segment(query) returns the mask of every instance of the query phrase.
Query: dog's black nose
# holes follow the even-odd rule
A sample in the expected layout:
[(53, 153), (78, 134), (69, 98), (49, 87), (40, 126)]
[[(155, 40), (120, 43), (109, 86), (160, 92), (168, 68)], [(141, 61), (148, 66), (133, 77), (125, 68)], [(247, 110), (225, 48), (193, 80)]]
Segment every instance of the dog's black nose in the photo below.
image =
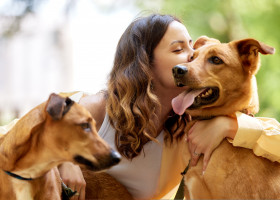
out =
[(111, 155), (112, 161), (114, 164), (118, 164), (120, 161), (121, 160), (121, 156), (117, 151), (111, 150)]
[(187, 67), (178, 65), (177, 64), (174, 68), (173, 66), (172, 73), (173, 71), (173, 75), (175, 78), (179, 78), (184, 76), (188, 71)]

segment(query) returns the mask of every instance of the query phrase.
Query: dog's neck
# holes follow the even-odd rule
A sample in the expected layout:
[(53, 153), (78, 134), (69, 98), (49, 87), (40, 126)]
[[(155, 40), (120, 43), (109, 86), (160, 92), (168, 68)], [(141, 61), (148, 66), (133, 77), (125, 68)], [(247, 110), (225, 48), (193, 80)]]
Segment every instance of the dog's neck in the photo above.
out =
[(13, 170), (12, 174), (13, 173), (23, 178), (30, 179), (37, 179), (43, 176), (50, 170), (54, 167), (57, 166), (63, 162), (56, 162), (48, 163), (50, 162), (46, 162), (44, 163), (32, 163), (31, 166), (26, 168), (17, 170), (18, 169)]
[(34, 146), (30, 146), (28, 151), (23, 155), (14, 161), (10, 160), (10, 164), (13, 163), (12, 165), (8, 165), (6, 166), (10, 167), (3, 170), (9, 171), (15, 174), (25, 178), (29, 178), (36, 179), (41, 177), (46, 174), (49, 170), (56, 166), (57, 166), (63, 162), (64, 160), (50, 151), (46, 151), (46, 150), (43, 145), (40, 145), (42, 142), (44, 136), (38, 133), (33, 135), (33, 137), (29, 140), (33, 140), (29, 144)]
[[(29, 136), (23, 136), (29, 138), (22, 142), (17, 142), (18, 131), (19, 131), (16, 127), (16, 131), (11, 131), (1, 138), (0, 145), (0, 168), (5, 171), (8, 171), (25, 178), (30, 178), (35, 179), (42, 176), (46, 173), (52, 168), (62, 163), (64, 160), (59, 157), (53, 152), (43, 149), (47, 147), (41, 143), (46, 139), (43, 133), (44, 129), (39, 126), (44, 126), (44, 123), (38, 124), (38, 128), (32, 131)], [(12, 138), (13, 142), (9, 142)], [(22, 138), (19, 138), (20, 141)]]

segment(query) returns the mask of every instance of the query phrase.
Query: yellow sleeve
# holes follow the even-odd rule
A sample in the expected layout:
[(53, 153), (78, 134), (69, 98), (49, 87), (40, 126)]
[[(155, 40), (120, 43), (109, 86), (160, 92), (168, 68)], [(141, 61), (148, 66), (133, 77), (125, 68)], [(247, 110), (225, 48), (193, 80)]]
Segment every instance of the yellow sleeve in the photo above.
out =
[(261, 156), (269, 159), (272, 161), (276, 161), (280, 162), (280, 123), (276, 120), (271, 118), (257, 117), (251, 117), (247, 115), (238, 112), (236, 113), (238, 122), (238, 130), (234, 139), (232, 143), (235, 146), (243, 147), (247, 148), (252, 149), (257, 156)]

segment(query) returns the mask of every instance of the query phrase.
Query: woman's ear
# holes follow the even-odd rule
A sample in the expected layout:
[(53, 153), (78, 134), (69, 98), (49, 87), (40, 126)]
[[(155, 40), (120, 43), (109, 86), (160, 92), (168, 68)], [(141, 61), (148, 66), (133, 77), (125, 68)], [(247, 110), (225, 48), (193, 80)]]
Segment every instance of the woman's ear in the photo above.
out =
[(202, 46), (208, 44), (217, 43), (215, 44), (220, 44), (220, 41), (216, 39), (207, 37), (208, 36), (201, 36), (195, 41), (194, 48), (195, 49), (200, 48)]

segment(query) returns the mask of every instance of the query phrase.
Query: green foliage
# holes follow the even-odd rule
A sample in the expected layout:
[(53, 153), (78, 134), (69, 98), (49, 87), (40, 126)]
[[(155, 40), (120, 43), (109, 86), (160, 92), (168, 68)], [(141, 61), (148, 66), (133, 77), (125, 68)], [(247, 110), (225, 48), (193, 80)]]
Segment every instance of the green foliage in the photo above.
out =
[(219, 39), (222, 42), (227, 42), (231, 40), (250, 37), (258, 40), (276, 48), (276, 53), (273, 55), (261, 55), (261, 68), (257, 76), (260, 105), (260, 111), (257, 116), (273, 117), (280, 121), (280, 53), (279, 55), (280, 47), (279, 37), (280, 35), (280, 0), (194, 0), (163, 0), (162, 4), (161, 13), (171, 14), (176, 16), (181, 19), (188, 29), (190, 34), (194, 40), (201, 35), (205, 35)]

